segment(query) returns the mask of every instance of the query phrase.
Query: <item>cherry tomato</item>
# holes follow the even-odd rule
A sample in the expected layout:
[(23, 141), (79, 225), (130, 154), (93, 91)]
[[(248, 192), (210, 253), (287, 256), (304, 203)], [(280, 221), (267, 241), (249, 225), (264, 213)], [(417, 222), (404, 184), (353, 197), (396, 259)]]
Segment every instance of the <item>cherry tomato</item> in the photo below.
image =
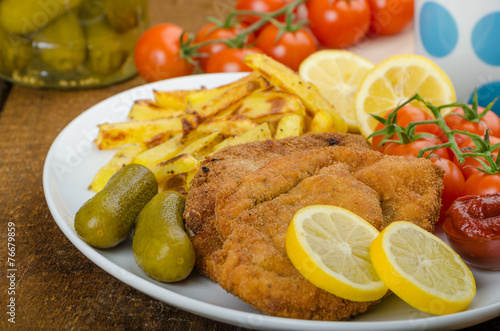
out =
[[(432, 120), (433, 118), (430, 114), (415, 106), (410, 105), (406, 105), (401, 108), (398, 111), (396, 122), (399, 126), (406, 128), (408, 124), (412, 122), (428, 120)], [(437, 124), (422, 124), (415, 127), (415, 133), (430, 133), (438, 136), (442, 141), (442, 137), (447, 138)], [(385, 136), (383, 135), (380, 135), (372, 137), (372, 143), (373, 149), (378, 151), (383, 152), (384, 148), (384, 145), (379, 145), (382, 140)], [(384, 125), (380, 123), (376, 126), (375, 131), (383, 129)], [(397, 139), (397, 135), (393, 135), (392, 139)], [(384, 115), (386, 119), (390, 111)]]
[(500, 174), (487, 174), (478, 171), (473, 174), (466, 180), (463, 191), (463, 195), (476, 195), (483, 194), (500, 192)]
[(317, 50), (316, 40), (311, 32), (305, 28), (301, 28), (293, 32), (285, 32), (277, 39), (280, 30), (281, 29), (273, 24), (267, 24), (259, 35), (256, 46), (264, 51), (268, 55), (285, 65), (296, 71), (297, 71), (301, 62), (307, 57)]
[[(465, 179), (467, 179), (474, 173), (480, 171), (474, 167), (482, 167), (481, 163), (476, 159), (472, 157), (465, 157), (462, 165), (454, 155), (453, 157), (453, 161), (461, 170), (463, 174)], [(461, 150), (462, 149), (468, 147), (476, 148), (472, 140), (468, 139), (463, 144), (459, 146)], [(491, 145), (495, 144), (500, 143), (500, 138), (494, 137), (490, 137), (490, 141)], [(496, 159), (496, 155), (498, 155), (499, 149), (496, 149), (492, 154), (495, 161)], [(487, 163), (484, 158), (479, 158), (482, 160)], [(463, 152), (467, 152), (467, 150), (463, 150)]]
[[(421, 149), (441, 144), (441, 140), (436, 137), (423, 137), (407, 144), (387, 143), (383, 152), (384, 154), (391, 155), (408, 156), (412, 156), (417, 157)], [(432, 154), (439, 156), (439, 158), (449, 159), (449, 153), (447, 148), (440, 148), (434, 151), (433, 150)], [(431, 153), (431, 152), (429, 151), (424, 153), (423, 157), (425, 157)]]
[(400, 32), (412, 21), (414, 13), (414, 0), (369, 0), (371, 11), (371, 21), (369, 29), (371, 33), (381, 35), (392, 35)]
[[(262, 13), (269, 13), (277, 10), (281, 8), (289, 2), (285, 0), (237, 0), (236, 5), (236, 9), (240, 11), (252, 11)], [(239, 18), (244, 22), (251, 24), (256, 22), (260, 19), (259, 16), (253, 15), (241, 15)], [(282, 16), (279, 20), (283, 20)]]
[(206, 73), (229, 72), (250, 72), (253, 70), (243, 63), (243, 58), (248, 54), (263, 53), (263, 51), (255, 47), (250, 48), (228, 48), (221, 51), (211, 56), (207, 64), (206, 69)]
[(444, 220), (446, 212), (451, 205), (454, 201), (456, 199), (461, 196), (464, 188), (465, 180), (463, 175), (459, 168), (456, 164), (449, 160), (444, 158), (439, 159), (435, 157), (431, 157), (430, 160), (435, 164), (441, 167), (444, 171), (443, 183), (444, 187), (441, 199), (442, 206), (440, 212), (440, 220)]
[(311, 30), (321, 44), (330, 48), (346, 48), (362, 39), (367, 33), (370, 23), (370, 8), (367, 0), (309, 0), (306, 4), (308, 11), (308, 15)]
[[(195, 43), (200, 43), (211, 40), (220, 39), (232, 39), (236, 37), (243, 30), (248, 26), (242, 23), (237, 23), (235, 26), (226, 28), (217, 28), (214, 23), (208, 23), (201, 28), (196, 35), (195, 39)], [(199, 48), (198, 52), (204, 54), (200, 58), (200, 67), (205, 70), (210, 56), (229, 47), (223, 43), (213, 43)], [(255, 38), (252, 33), (247, 36), (244, 42), (246, 46), (254, 42)]]
[(163, 23), (150, 28), (143, 33), (137, 42), (134, 53), (134, 62), (137, 70), (140, 75), (149, 82), (191, 74), (195, 66), (185, 59), (180, 57), (180, 38), (183, 30), (180, 26), (169, 23)]
[[(450, 129), (455, 130), (459, 130), (466, 131), (480, 135), (484, 135), (485, 131), (485, 125), (490, 131), (490, 136), (500, 137), (500, 118), (492, 111), (488, 111), (482, 119), (483, 123), (479, 123), (471, 122), (460, 117), (455, 114), (463, 115), (464, 113), (463, 108), (456, 108), (451, 112), (447, 114), (444, 118), (446, 123)], [(455, 134), (455, 139), (459, 146), (465, 142), (468, 138), (467, 136), (459, 134)], [(478, 106), (478, 113), (481, 113), (485, 108)]]

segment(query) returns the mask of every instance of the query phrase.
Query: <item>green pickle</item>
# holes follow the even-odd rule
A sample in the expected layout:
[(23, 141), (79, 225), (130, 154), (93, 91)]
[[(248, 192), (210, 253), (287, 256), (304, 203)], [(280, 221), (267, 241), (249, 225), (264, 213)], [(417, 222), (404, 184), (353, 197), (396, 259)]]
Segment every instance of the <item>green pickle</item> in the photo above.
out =
[(50, 23), (56, 18), (82, 3), (82, 0), (55, 0), (51, 1), (33, 0), (0, 0), (0, 25), (9, 32), (17, 34), (29, 34), (44, 27)]
[(156, 178), (152, 172), (146, 167), (138, 164), (129, 164), (121, 169), (111, 177), (104, 188), (85, 203), (78, 211), (75, 216), (74, 226), (77, 234), (86, 242), (90, 245), (97, 248), (108, 248), (113, 247), (126, 239), (129, 235), (134, 227), (137, 216), (142, 209), (158, 192), (158, 186)]
[(137, 74), (133, 59), (134, 48), (138, 39), (148, 26), (148, 0), (60, 0), (49, 1), (31, 0), (0, 0), (0, 78), (14, 83), (32, 87), (49, 88), (80, 88), (104, 86), (120, 82), (130, 78)]
[(134, 257), (137, 263), (146, 274), (152, 278), (164, 282), (173, 282), (183, 280), (190, 274), (194, 267), (195, 263), (195, 253), (194, 248), (185, 230), (182, 216), (185, 204), (185, 197), (178, 193), (173, 191), (164, 191), (155, 196), (144, 208), (140, 213), (137, 220), (134, 232), (133, 241), (133, 251)]
[(104, 9), (108, 20), (115, 30), (119, 32), (125, 32), (139, 25), (140, 20), (145, 14), (144, 10), (145, 6), (145, 0), (124, 0), (120, 1), (110, 0), (104, 0)]
[(88, 25), (85, 30), (88, 44), (88, 62), (87, 67), (94, 72), (103, 75), (108, 75), (118, 70), (123, 65), (129, 54), (121, 39), (121, 35), (116, 32), (106, 21), (99, 21), (95, 23)]
[(85, 59), (86, 53), (86, 43), (83, 30), (79, 23), (76, 15), (70, 12), (63, 15), (47, 26), (34, 36), (34, 40), (39, 46), (42, 60), (56, 70), (62, 73), (70, 72), (75, 70), (82, 64)]

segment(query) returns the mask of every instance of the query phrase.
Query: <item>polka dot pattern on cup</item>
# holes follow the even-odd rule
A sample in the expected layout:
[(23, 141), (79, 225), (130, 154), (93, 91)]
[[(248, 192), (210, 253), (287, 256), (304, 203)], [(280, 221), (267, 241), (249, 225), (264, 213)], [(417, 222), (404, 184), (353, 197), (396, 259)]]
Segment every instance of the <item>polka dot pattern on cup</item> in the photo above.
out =
[(480, 59), (490, 65), (496, 66), (500, 66), (500, 12), (495, 12), (481, 18), (475, 25), (472, 32), (471, 43), (475, 53)]
[(437, 3), (431, 2), (426, 2), (421, 10), (419, 26), (420, 24), (420, 34), (423, 45), (428, 53), (437, 57), (442, 57), (451, 53), (455, 47), (458, 41), (458, 29), (457, 24), (453, 17), (446, 8)]
[[(485, 107), (493, 101), (500, 96), (500, 81), (498, 82), (493, 82), (482, 85), (477, 90), (478, 101), (478, 105)], [(491, 109), (493, 111), (500, 116), (500, 100), (498, 100)], [(469, 100), (469, 104), (472, 104), (474, 93), (472, 93)]]

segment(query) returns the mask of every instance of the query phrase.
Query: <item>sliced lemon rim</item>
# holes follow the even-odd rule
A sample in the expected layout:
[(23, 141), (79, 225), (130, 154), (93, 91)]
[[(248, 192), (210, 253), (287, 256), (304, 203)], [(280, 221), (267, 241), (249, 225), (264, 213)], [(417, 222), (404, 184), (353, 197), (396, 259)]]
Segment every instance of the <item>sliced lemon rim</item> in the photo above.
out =
[(358, 88), (364, 76), (369, 70), (373, 68), (374, 64), (361, 56), (349, 51), (343, 50), (321, 50), (312, 54), (301, 62), (298, 71), (299, 75), (304, 79), (317, 87), (325, 98), (327, 99), (342, 116), (349, 127), (349, 131), (359, 131), (354, 108), (354, 98)]
[[(456, 95), (454, 87), (448, 75), (434, 62), (422, 56), (413, 54), (404, 54), (390, 57), (376, 65), (364, 76), (354, 99), (354, 106), (359, 127), (362, 135), (368, 137), (374, 130), (378, 122), (369, 115), (371, 113), (382, 116), (388, 111), (395, 108), (402, 103), (406, 101), (417, 93), (427, 101), (436, 106), (452, 103), (456, 101)], [(416, 101), (411, 104), (426, 110), (426, 106)]]
[(340, 207), (321, 205), (312, 205), (301, 209), (294, 216), (288, 228), (286, 236), (286, 250), (291, 262), (306, 279), (316, 286), (339, 297), (353, 301), (371, 301), (381, 299), (388, 289), (378, 276), (371, 262), (369, 255), (369, 244), (378, 236), (379, 231), (365, 220), (353, 213)]
[(379, 236), (373, 241), (370, 247), (370, 256), (377, 273), (389, 289), (410, 305), (420, 310), (436, 315), (442, 315), (459, 312), (466, 309), (475, 295), (476, 289), (474, 278), (470, 270), (461, 259), (446, 243), (436, 236), (412, 223), (406, 222), (393, 222), (383, 230)]

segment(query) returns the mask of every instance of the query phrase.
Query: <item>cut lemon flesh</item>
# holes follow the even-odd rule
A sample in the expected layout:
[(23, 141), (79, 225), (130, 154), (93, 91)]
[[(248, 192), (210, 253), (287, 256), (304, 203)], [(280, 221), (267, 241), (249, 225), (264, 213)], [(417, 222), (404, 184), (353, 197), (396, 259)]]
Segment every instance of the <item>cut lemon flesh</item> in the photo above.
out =
[(370, 244), (380, 232), (369, 223), (355, 214), (345, 209), (339, 207), (322, 205), (312, 205), (299, 210), (294, 216), (288, 228), (286, 236), (286, 248), (288, 256), (293, 264), (306, 279), (318, 287), (339, 297), (354, 301), (370, 301), (380, 299), (388, 290), (377, 274), (370, 260), (369, 251)]
[[(367, 137), (373, 132), (378, 122), (369, 115), (372, 114), (382, 116), (418, 93), (422, 98), (436, 106), (452, 103), (456, 101), (455, 89), (451, 81), (444, 71), (432, 61), (422, 56), (410, 54), (408, 55), (398, 55), (390, 57), (373, 67), (364, 77), (355, 96), (354, 106), (359, 127), (363, 136)], [(425, 110), (428, 108), (416, 101), (412, 104)]]
[(410, 305), (418, 309), (432, 314), (439, 315), (454, 313), (466, 309), (475, 295), (476, 289), (474, 278), (470, 270), (461, 259), (449, 246), (436, 236), (409, 222), (393, 222), (383, 230), (379, 236), (373, 241), (370, 247), (370, 256), (377, 273), (389, 289)]
[(349, 131), (359, 131), (354, 108), (354, 97), (363, 78), (368, 71), (374, 66), (373, 63), (354, 53), (343, 50), (322, 50), (314, 53), (305, 59), (301, 64), (298, 71), (300, 76), (317, 87), (325, 98), (327, 99), (342, 116), (349, 127)]

